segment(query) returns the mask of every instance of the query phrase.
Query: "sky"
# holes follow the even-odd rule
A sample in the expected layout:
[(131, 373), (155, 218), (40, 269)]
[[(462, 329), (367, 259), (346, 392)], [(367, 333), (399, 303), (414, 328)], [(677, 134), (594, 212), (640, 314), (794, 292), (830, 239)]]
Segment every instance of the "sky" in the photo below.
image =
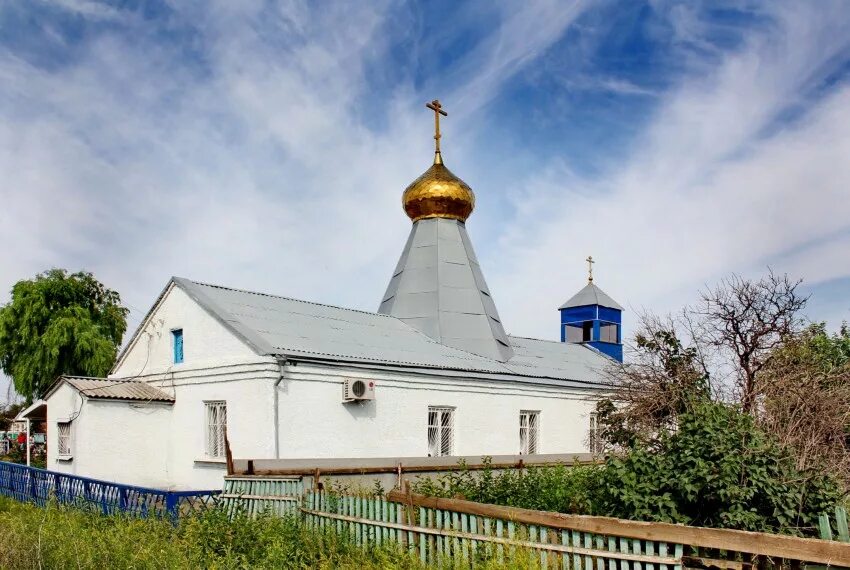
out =
[(508, 333), (557, 340), (558, 306), (586, 283), (586, 256), (595, 257), (594, 281), (626, 308), (625, 335), (640, 311), (674, 312), (730, 272), (757, 278), (769, 268), (801, 280), (810, 300), (806, 315), (835, 329), (850, 315), (850, 4), (844, 0), (740, 2), (602, 1), (413, 2), (181, 1), (0, 0), (0, 304), (8, 302), (11, 285), (52, 267), (91, 271), (130, 307), (128, 337), (171, 276), (375, 311), (411, 228), (399, 201), (404, 188), (431, 164), (433, 116), (424, 103), (438, 97), (448, 113), (441, 128), (444, 163), (472, 187), (478, 200), (467, 227)]

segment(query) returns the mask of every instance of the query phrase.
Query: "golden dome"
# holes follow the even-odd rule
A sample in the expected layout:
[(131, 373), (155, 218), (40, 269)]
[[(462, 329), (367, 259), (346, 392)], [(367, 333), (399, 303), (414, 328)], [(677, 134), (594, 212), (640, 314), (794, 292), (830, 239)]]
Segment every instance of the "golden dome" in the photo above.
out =
[(465, 221), (473, 211), (475, 202), (475, 195), (469, 186), (444, 166), (440, 152), (436, 151), (434, 164), (407, 187), (403, 194), (402, 200), (404, 208), (409, 218), (414, 222), (422, 219), (433, 218), (445, 218)]

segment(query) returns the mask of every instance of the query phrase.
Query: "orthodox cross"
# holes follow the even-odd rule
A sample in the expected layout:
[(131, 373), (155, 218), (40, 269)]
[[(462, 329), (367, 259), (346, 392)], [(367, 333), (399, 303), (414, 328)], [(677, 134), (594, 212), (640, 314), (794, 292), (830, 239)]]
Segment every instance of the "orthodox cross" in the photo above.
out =
[(586, 260), (588, 264), (588, 283), (592, 283), (593, 282), (593, 278), (592, 271), (593, 271), (592, 266), (595, 262), (592, 257), (593, 256), (588, 256)]
[(435, 115), (435, 133), (434, 137), (435, 141), (435, 152), (440, 154), (440, 126), (439, 119), (440, 115), (447, 116), (447, 112), (443, 111), (439, 100), (435, 99), (431, 103), (427, 103), (426, 107), (434, 111)]

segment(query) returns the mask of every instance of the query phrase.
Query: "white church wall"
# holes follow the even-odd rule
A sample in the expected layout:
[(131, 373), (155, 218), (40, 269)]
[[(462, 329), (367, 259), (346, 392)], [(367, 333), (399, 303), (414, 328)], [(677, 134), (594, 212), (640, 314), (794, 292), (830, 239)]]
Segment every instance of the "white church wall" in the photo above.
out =
[[(58, 454), (58, 431), (57, 422), (66, 421), (73, 418), (85, 403), (78, 392), (68, 385), (63, 383), (46, 399), (47, 407), (47, 424), (46, 428), (47, 448), (47, 469), (73, 474), (77, 474), (79, 461), (60, 461)], [(85, 425), (85, 418), (78, 418), (71, 423), (71, 437), (74, 444), (85, 438), (86, 434)], [(72, 454), (76, 450), (72, 448)]]
[[(193, 300), (179, 287), (172, 285), (146, 322), (142, 324), (143, 329), (109, 376), (126, 378), (169, 370), (178, 371), (185, 368), (200, 367), (217, 367), (232, 360), (257, 359), (255, 352), (241, 341)], [(183, 349), (184, 359), (182, 363), (174, 363), (173, 340), (172, 330), (183, 330)]]
[(127, 484), (158, 488), (168, 488), (167, 465), (168, 459), (163, 442), (168, 442), (171, 405), (164, 403), (141, 403), (120, 401), (87, 400), (77, 420), (83, 419), (84, 423), (78, 433), (84, 433), (85, 437), (74, 443), (74, 461), (80, 475)]
[(211, 458), (205, 454), (206, 422), (206, 411), (205, 402), (224, 401), (227, 407), (227, 433), (234, 457), (274, 457), (274, 441), (273, 384), (279, 377), (279, 368), (276, 363), (272, 366), (259, 367), (246, 378), (234, 379), (232, 372), (224, 377), (190, 379), (175, 387), (176, 401), (174, 405), (169, 443), (169, 477), (172, 487), (180, 489), (221, 489), (226, 468), (224, 458)]
[[(168, 487), (164, 444), (168, 439), (170, 405), (161, 403), (133, 403), (122, 401), (105, 401), (88, 399), (67, 384), (63, 384), (47, 400), (48, 469), (104, 480), (143, 486)], [(58, 422), (71, 421), (70, 458), (60, 458), (58, 454)]]
[[(508, 382), (373, 371), (316, 366), (303, 364), (286, 367), (285, 380), (281, 383), (279, 417), (282, 458), (420, 456), (427, 455), (427, 415), (429, 406), (454, 406), (454, 455), (519, 454), (519, 416), (521, 410), (540, 411), (538, 453), (578, 453), (587, 451), (589, 416), (596, 404), (591, 393)], [(341, 404), (342, 381), (346, 378), (358, 377), (376, 381), (376, 400), (357, 404)]]

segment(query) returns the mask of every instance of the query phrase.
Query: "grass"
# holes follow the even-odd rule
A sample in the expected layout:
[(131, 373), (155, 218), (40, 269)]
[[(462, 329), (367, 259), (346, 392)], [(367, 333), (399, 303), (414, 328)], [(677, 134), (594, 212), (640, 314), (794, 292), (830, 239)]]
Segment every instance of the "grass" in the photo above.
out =
[[(162, 520), (106, 516), (51, 504), (44, 508), (0, 497), (0, 568), (21, 569), (183, 569), (346, 568), (362, 570), (392, 568), (416, 569), (424, 568), (417, 559), (396, 545), (358, 547), (344, 536), (305, 527), (297, 517), (277, 518), (263, 516), (253, 519), (240, 515), (230, 518), (223, 511), (214, 509), (197, 516), (184, 519), (176, 526)], [(487, 569), (503, 568), (528, 569), (537, 567), (537, 557), (527, 552), (516, 552), (501, 564), (494, 560), (483, 560), (476, 567)], [(469, 567), (460, 560), (446, 561), (445, 567)]]

